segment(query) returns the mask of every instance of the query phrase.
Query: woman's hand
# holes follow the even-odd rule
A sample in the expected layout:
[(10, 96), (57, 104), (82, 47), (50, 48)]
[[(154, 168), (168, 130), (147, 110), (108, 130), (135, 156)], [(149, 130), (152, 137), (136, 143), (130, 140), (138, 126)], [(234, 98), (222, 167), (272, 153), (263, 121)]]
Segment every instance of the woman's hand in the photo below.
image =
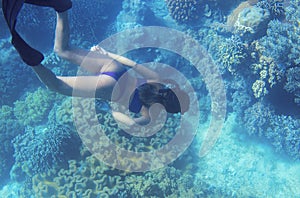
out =
[(108, 52), (98, 45), (94, 46), (93, 45), (90, 49), (90, 51), (97, 52), (98, 52), (103, 55), (108, 55)]
[(132, 118), (123, 113), (114, 111), (113, 110), (112, 114), (116, 121), (120, 122), (120, 123), (124, 124), (129, 127), (131, 127), (135, 125), (136, 124), (141, 125), (145, 125), (149, 123), (150, 121), (150, 117), (140, 116), (142, 117), (136, 118)]

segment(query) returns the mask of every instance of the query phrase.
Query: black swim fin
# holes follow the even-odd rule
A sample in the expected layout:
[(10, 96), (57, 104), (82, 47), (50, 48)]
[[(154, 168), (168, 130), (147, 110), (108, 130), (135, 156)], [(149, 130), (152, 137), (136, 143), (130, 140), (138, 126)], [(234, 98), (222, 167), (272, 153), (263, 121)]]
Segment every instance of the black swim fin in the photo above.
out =
[(12, 41), (11, 41), (13, 45), (18, 52), (22, 59), (27, 65), (32, 66), (36, 66), (40, 64), (43, 61), (44, 57), (42, 53), (29, 46), (20, 36), (16, 31), (13, 31), (12, 34)]
[(44, 58), (43, 54), (29, 46), (21, 37), (16, 31), (15, 28), (18, 14), (23, 5), (24, 1), (25, 0), (2, 0), (2, 8), (4, 16), (10, 31), (12, 35), (12, 41), (11, 41), (13, 45), (16, 49), (24, 62), (28, 65), (32, 66), (36, 66), (39, 65)]
[(54, 8), (57, 12), (63, 12), (71, 8), (72, 6), (72, 2), (69, 0), (26, 0), (23, 2), (30, 4), (41, 6), (50, 7)]
[(23, 5), (24, 1), (25, 0), (2, 0), (2, 8), (5, 19), (9, 27), (10, 31), (14, 30), (15, 29), (16, 21), (17, 16), (19, 12)]

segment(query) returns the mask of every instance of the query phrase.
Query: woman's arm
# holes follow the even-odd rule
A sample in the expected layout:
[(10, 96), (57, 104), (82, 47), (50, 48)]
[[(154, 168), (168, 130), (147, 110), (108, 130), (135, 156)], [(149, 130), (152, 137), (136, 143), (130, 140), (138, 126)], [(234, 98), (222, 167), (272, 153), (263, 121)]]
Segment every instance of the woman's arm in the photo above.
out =
[(142, 116), (138, 118), (132, 118), (123, 113), (114, 111), (113, 110), (112, 114), (115, 119), (123, 124), (124, 124), (130, 127), (134, 125), (134, 124), (145, 125), (149, 123), (150, 122), (150, 118), (148, 117)]

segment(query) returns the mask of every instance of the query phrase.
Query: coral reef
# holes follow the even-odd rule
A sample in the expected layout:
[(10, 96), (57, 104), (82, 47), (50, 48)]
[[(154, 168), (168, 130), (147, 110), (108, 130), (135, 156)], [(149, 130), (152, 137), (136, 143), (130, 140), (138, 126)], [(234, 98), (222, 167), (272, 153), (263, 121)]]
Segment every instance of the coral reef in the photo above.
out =
[(268, 95), (268, 91), (267, 91), (265, 82), (262, 80), (257, 80), (253, 83), (252, 88), (253, 92), (255, 97), (258, 98), (259, 98), (266, 95), (267, 93)]
[(47, 115), (52, 107), (57, 95), (54, 93), (50, 91), (40, 88), (38, 88), (35, 92), (27, 93), (27, 94), (24, 100), (19, 100), (14, 103), (14, 114), (19, 121), (19, 122), (25, 126), (37, 124), (46, 121)]
[[(0, 55), (1, 53), (0, 64), (0, 105), (7, 105), (11, 106), (14, 102), (24, 90), (24, 84), (30, 84), (32, 81), (32, 79), (25, 76), (24, 73), (29, 73), (30, 69), (27, 67), (25, 67), (15, 50), (10, 43), (9, 38), (0, 39)], [(19, 83), (22, 82), (22, 84)]]
[(66, 98), (62, 103), (61, 105), (54, 109), (55, 111), (55, 118), (53, 118), (56, 122), (62, 125), (74, 126), (73, 125), (73, 115), (72, 102), (72, 98)]
[(284, 16), (285, 11), (284, 8), (284, 0), (261, 0), (255, 5), (258, 7), (269, 10), (271, 14), (272, 18), (279, 18), (283, 16)]
[(266, 73), (272, 78), (268, 80), (271, 86), (276, 84), (276, 81), (283, 79), (286, 84), (285, 89), (290, 93), (294, 94), (296, 103), (298, 103), (298, 89), (294, 85), (298, 83), (297, 77), (294, 77), (297, 72), (300, 62), (299, 35), (300, 37), (299, 23), (299, 19), (294, 16), (300, 16), (299, 8), (300, 8), (299, 2), (291, 2), (290, 6), (286, 7), (286, 21), (272, 20), (268, 26), (267, 35), (262, 38), (258, 41), (263, 50), (260, 50), (262, 55), (261, 57), (260, 64), (264, 64), (264, 67), (268, 66), (267, 69), (270, 70)]
[(279, 115), (273, 117), (272, 122), (270, 126), (266, 132), (266, 137), (271, 140), (272, 144), (275, 148), (277, 151), (286, 153), (293, 158), (293, 159), (298, 160), (300, 159), (300, 133), (299, 129), (300, 125), (300, 120), (294, 118), (290, 116)]
[(203, 15), (204, 10), (201, 5), (202, 1), (198, 0), (187, 0), (183, 1), (177, 0), (166, 0), (166, 3), (169, 10), (170, 14), (177, 22), (182, 23), (187, 23), (199, 20), (199, 19), (202, 13)]
[(8, 178), (9, 176), (9, 171), (12, 166), (14, 162), (13, 155), (13, 147), (11, 143), (12, 139), (16, 137), (19, 132), (23, 130), (23, 128), (14, 117), (13, 114), (13, 108), (9, 106), (5, 105), (0, 107), (0, 139), (1, 144), (0, 149), (0, 158), (1, 162), (0, 171), (0, 177), (4, 180)]
[[(5, 178), (10, 171), (12, 180), (25, 182), (24, 187), (16, 186), (4, 191), (4, 196), (9, 196), (6, 191), (13, 189), (17, 192), (10, 196), (37, 197), (197, 197), (255, 196), (261, 187), (255, 188), (251, 193), (245, 184), (250, 186), (258, 183), (264, 187), (269, 179), (258, 181), (265, 174), (256, 171), (258, 166), (263, 166), (266, 155), (272, 155), (269, 151), (256, 155), (257, 150), (249, 147), (240, 140), (248, 141), (248, 136), (232, 132), (246, 130), (250, 135), (263, 139), (272, 144), (276, 151), (283, 153), (296, 160), (300, 160), (300, 120), (288, 110), (282, 114), (278, 112), (280, 108), (285, 108), (289, 104), (281, 103), (279, 107), (270, 105), (277, 96), (277, 91), (294, 97), (294, 102), (300, 105), (300, 38), (300, 11), (299, 0), (284, 1), (280, 0), (240, 0), (223, 1), (219, 0), (198, 1), (188, 0), (156, 0), (152, 1), (138, 0), (108, 1), (91, 0), (84, 2), (75, 0), (73, 8), (70, 12), (71, 32), (71, 43), (77, 46), (87, 48), (114, 33), (130, 28), (142, 26), (161, 25), (184, 31), (196, 38), (200, 44), (206, 46), (221, 70), (227, 93), (228, 111), (233, 111), (239, 121), (236, 125), (229, 122), (220, 144), (216, 145), (216, 152), (211, 152), (209, 157), (200, 159), (196, 157), (193, 145), (174, 162), (163, 168), (155, 171), (139, 173), (130, 173), (111, 168), (88, 153), (87, 148), (83, 148), (80, 155), (77, 151), (82, 145), (73, 127), (73, 109), (79, 118), (78, 130), (84, 132), (79, 135), (92, 143), (87, 145), (91, 151), (101, 148), (106, 150), (105, 157), (111, 161), (111, 167), (118, 163), (107, 146), (107, 142), (101, 141), (97, 132), (84, 133), (91, 123), (101, 125), (110, 141), (119, 147), (134, 152), (150, 152), (167, 144), (173, 137), (179, 122), (178, 115), (170, 115), (161, 131), (148, 138), (131, 136), (119, 128), (112, 116), (108, 106), (96, 101), (96, 118), (89, 113), (95, 109), (95, 101), (90, 103), (86, 100), (72, 104), (71, 98), (60, 97), (44, 89), (35, 89), (41, 83), (31, 83), (33, 78), (27, 76), (31, 70), (23, 65), (8, 39), (0, 39), (0, 78), (0, 133), (1, 148), (0, 155), (0, 177)], [(52, 51), (55, 14), (53, 10), (25, 4), (18, 27), (29, 42), (43, 51)], [(205, 111), (201, 116), (201, 124), (208, 122), (212, 108), (209, 94), (195, 69), (187, 61), (179, 59), (178, 56), (162, 50), (146, 48), (127, 54), (137, 57), (138, 62), (163, 62), (173, 66), (189, 78), (199, 98), (201, 109)], [(43, 63), (50, 66), (57, 75), (75, 75), (77, 67), (67, 68), (67, 64), (53, 53), (47, 53)], [(120, 158), (119, 162), (129, 166), (133, 161), (138, 168), (146, 163), (144, 158)], [(225, 30), (214, 30), (211, 22), (223, 22), (228, 14)], [(127, 43), (121, 41), (113, 46), (120, 49)], [(185, 46), (183, 50), (192, 52), (194, 46)], [(249, 150), (244, 159), (238, 157), (245, 154), (241, 148)], [(235, 167), (231, 163), (235, 159), (239, 160)], [(208, 167), (212, 167), (210, 172), (202, 171)], [(166, 153), (166, 158), (170, 158), (173, 153)], [(269, 170), (276, 170), (274, 163)], [(269, 191), (264, 188), (263, 196)], [(29, 90), (37, 91), (25, 94)], [(294, 187), (286, 185), (286, 189)], [(1, 36), (4, 29), (0, 28)], [(237, 136), (238, 141), (231, 137)], [(209, 163), (214, 158), (214, 163)]]
[(258, 37), (262, 35), (266, 32), (268, 22), (270, 21), (270, 14), (268, 10), (260, 8), (255, 6), (251, 6), (251, 7), (244, 8), (238, 15), (236, 20), (234, 24), (234, 29), (233, 33), (237, 34), (241, 36), (246, 37), (253, 39), (253, 38)]
[[(118, 128), (118, 126), (111, 114), (111, 113), (103, 111), (96, 112), (98, 117), (94, 118), (92, 112), (94, 107), (94, 103), (91, 103), (88, 99), (84, 99), (79, 101), (75, 100), (73, 103), (73, 107), (77, 118), (82, 118), (76, 120), (76, 126), (79, 134), (84, 141), (85, 145), (88, 147), (91, 152), (98, 152), (99, 149), (106, 152), (104, 157), (105, 161), (109, 161), (111, 166), (114, 167), (118, 165), (121, 161), (123, 167), (129, 167), (133, 169), (141, 167), (149, 161), (145, 161), (145, 157), (141, 155), (137, 158), (115, 159), (115, 150), (112, 150), (109, 144), (105, 138), (103, 138), (99, 132), (100, 129), (95, 127), (104, 128), (106, 136), (110, 139), (114, 145), (118, 145), (118, 148), (123, 148), (130, 151), (139, 152), (148, 152), (154, 149), (160, 148), (167, 143), (172, 139), (176, 130), (178, 126), (179, 117), (175, 115), (168, 117), (164, 126), (161, 130), (154, 135), (148, 138), (142, 137), (130, 136), (124, 131)], [(139, 129), (147, 134), (147, 130), (153, 130), (146, 127)], [(166, 153), (166, 159), (172, 156), (172, 153)], [(136, 166), (138, 167), (131, 167), (132, 165)]]
[[(261, 38), (253, 36), (250, 40), (246, 37), (241, 37), (240, 43), (243, 48), (233, 48), (234, 44), (224, 45), (230, 41), (230, 37), (234, 31), (234, 26), (237, 22), (237, 18), (228, 17), (228, 25), (232, 27), (231, 32), (226, 32), (215, 29), (207, 30), (198, 30), (199, 39), (207, 48), (221, 68), (227, 88), (227, 94), (235, 101), (230, 103), (230, 107), (245, 119), (240, 121), (245, 125), (249, 133), (262, 138), (267, 139), (279, 150), (296, 159), (299, 159), (298, 150), (299, 133), (295, 130), (298, 122), (296, 118), (292, 117), (293, 112), (281, 112), (286, 114), (285, 115), (278, 113), (276, 114), (273, 106), (268, 106), (271, 99), (268, 102), (264, 100), (266, 95), (270, 93), (270, 97), (276, 97), (275, 93), (280, 93), (285, 94), (283, 87), (288, 92), (294, 95), (295, 103), (299, 103), (299, 38), (299, 20), (296, 16), (300, 16), (299, 7), (299, 2), (292, 1), (290, 5), (285, 8), (286, 21), (280, 21), (276, 19), (268, 21), (273, 18), (279, 18), (272, 15), (266, 20), (264, 26), (269, 21), (265, 36)], [(230, 16), (238, 16), (242, 13), (255, 7), (247, 2), (242, 2), (238, 7)], [(240, 63), (238, 59), (234, 60), (234, 54), (240, 55), (237, 53), (227, 53), (231, 49), (243, 49), (245, 55)], [(265, 104), (252, 104), (258, 99)], [(227, 72), (234, 74), (232, 77), (225, 76)], [(275, 134), (283, 134), (278, 137), (275, 138)], [(226, 46), (223, 51), (221, 46)], [(290, 142), (292, 138), (294, 143)]]
[(269, 24), (268, 26), (267, 35), (261, 39), (259, 41), (264, 48), (265, 49), (264, 54), (265, 55), (273, 58), (277, 63), (281, 64), (286, 68), (292, 65), (293, 65), (293, 61), (289, 57), (291, 53), (291, 49), (294, 44), (293, 45), (293, 40), (290, 39), (290, 35), (294, 33), (294, 29), (291, 25), (287, 23), (283, 23), (277, 20), (272, 20)]
[(237, 20), (239, 15), (245, 8), (249, 8), (253, 6), (256, 2), (257, 1), (251, 2), (253, 1), (242, 1), (237, 7), (233, 9), (231, 13), (227, 16), (226, 26), (223, 27), (227, 29), (227, 30), (232, 31), (234, 30), (234, 26)]
[(126, 30), (130, 28), (133, 28), (143, 26), (155, 25), (159, 24), (156, 17), (153, 12), (149, 6), (150, 2), (146, 2), (142, 0), (126, 0), (122, 2), (122, 10), (118, 15), (116, 19), (116, 21), (114, 25), (114, 29), (116, 29), (116, 31), (121, 31)]
[[(73, 6), (70, 12), (70, 19), (72, 31), (71, 38), (72, 42), (78, 42), (75, 44), (81, 46), (85, 43), (91, 46), (105, 38), (106, 31), (108, 27), (113, 21), (117, 15), (120, 10), (122, 5), (122, 1), (89, 0), (91, 1), (84, 3), (78, 1), (74, 1)], [(88, 46), (84, 45), (83, 47), (88, 47)], [(111, 32), (107, 33), (111, 35)], [(87, 14), (87, 10), (89, 11)]]
[(210, 30), (207, 34), (208, 35), (207, 37), (203, 39), (203, 44), (208, 46), (207, 47), (209, 52), (213, 57), (216, 62), (219, 63), (218, 65), (221, 70), (222, 74), (228, 72), (233, 75), (237, 75), (237, 74), (243, 67), (244, 71), (245, 69), (243, 65), (247, 59), (248, 56), (246, 48), (246, 44), (242, 41), (240, 37), (236, 35), (231, 35), (231, 37), (227, 38), (221, 35), (220, 35), (215, 31)]
[(252, 87), (253, 92), (255, 97), (258, 98), (265, 96), (269, 91), (271, 89), (279, 82), (281, 82), (281, 81), (284, 76), (284, 70), (276, 63), (272, 57), (268, 57), (264, 55), (265, 50), (266, 50), (264, 46), (263, 46), (257, 41), (255, 41), (251, 43), (252, 52), (251, 54), (252, 58), (256, 61), (250, 66), (252, 73), (259, 77), (253, 84)]
[(36, 129), (27, 127), (24, 133), (17, 136), (13, 139), (12, 143), (15, 151), (14, 156), (15, 160), (15, 164), (11, 171), (11, 178), (14, 179), (19, 180), (26, 175), (31, 176), (36, 173), (45, 172), (58, 165), (58, 163), (66, 162), (70, 157), (75, 155), (71, 153), (76, 153), (79, 149), (78, 139), (72, 130), (66, 126), (49, 124), (45, 127), (41, 126), (34, 128)]
[(300, 67), (292, 67), (294, 68), (289, 68), (286, 73), (286, 83), (284, 87), (284, 89), (290, 93), (291, 93), (295, 96), (294, 101), (296, 104), (300, 105)]
[(158, 197), (162, 196), (167, 197), (190, 197), (211, 194), (217, 194), (217, 189), (215, 193), (211, 190), (211, 186), (207, 185), (204, 181), (200, 183), (194, 184), (194, 178), (192, 174), (195, 169), (189, 169), (184, 172), (173, 167), (167, 167), (154, 171), (142, 173), (128, 173), (110, 169), (93, 156), (90, 156), (79, 162), (73, 160), (69, 161), (69, 168), (56, 171), (50, 171), (46, 174), (38, 174), (33, 177), (33, 189), (36, 196), (43, 197), (54, 196), (99, 197), (97, 196), (106, 197)]
[(244, 62), (248, 56), (245, 47), (245, 45), (240, 38), (240, 37), (234, 35), (229, 38), (226, 38), (223, 43), (218, 43), (218, 47), (216, 53), (214, 53), (219, 63), (232, 74), (235, 75), (237, 71), (238, 71), (242, 68), (239, 68)]
[(275, 150), (282, 153), (283, 152), (295, 159), (300, 160), (300, 131), (299, 133), (300, 120), (294, 118), (290, 116), (280, 115), (276, 115), (274, 110), (269, 106), (261, 102), (257, 102), (246, 110), (243, 117), (244, 121), (244, 125), (250, 135), (254, 135), (268, 139), (272, 144), (275, 148)]

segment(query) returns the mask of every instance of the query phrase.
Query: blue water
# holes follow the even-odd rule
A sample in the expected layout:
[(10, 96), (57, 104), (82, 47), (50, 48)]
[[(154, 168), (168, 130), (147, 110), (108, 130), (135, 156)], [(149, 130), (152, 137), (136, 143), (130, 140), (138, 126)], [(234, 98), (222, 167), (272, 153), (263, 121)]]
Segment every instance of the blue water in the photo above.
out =
[[(30, 67), (23, 63), (17, 52), (10, 43), (10, 35), (3, 16), (0, 17), (0, 139), (1, 143), (0, 156), (0, 197), (267, 197), (300, 197), (300, 49), (300, 2), (296, 0), (287, 1), (265, 0), (255, 1), (223, 0), (207, 1), (154, 0), (150, 2), (145, 0), (102, 1), (96, 0), (82, 1), (74, 0), (69, 15), (71, 31), (70, 44), (87, 49), (99, 43), (108, 51), (121, 54), (152, 69), (163, 68), (167, 65), (179, 72), (177, 76), (167, 72), (161, 74), (183, 84), (185, 78), (194, 90), (189, 95), (194, 95), (196, 100), (190, 111), (197, 116), (168, 115), (165, 125), (156, 134), (149, 137), (139, 137), (128, 133), (116, 124), (111, 114), (111, 108), (107, 102), (100, 99), (90, 103), (86, 100), (81, 101), (54, 93), (43, 85)], [(76, 76), (79, 67), (60, 58), (53, 52), (55, 32), (56, 15), (53, 9), (25, 4), (18, 16), (17, 29), (29, 44), (43, 53), (45, 57), (43, 64), (57, 75), (66, 76)], [(107, 141), (98, 142), (93, 148), (100, 148), (102, 158), (97, 158), (87, 141), (99, 138), (98, 134), (85, 129), (96, 120), (88, 112), (95, 112), (97, 122), (101, 125), (105, 135), (117, 146), (136, 153), (155, 151), (169, 144), (176, 135), (181, 124), (185, 126), (184, 135), (180, 140), (185, 141), (190, 133), (196, 133), (189, 144), (176, 156), (171, 155), (176, 149), (161, 153), (149, 160), (142, 157), (131, 157), (121, 154), (112, 159), (114, 151), (111, 147), (105, 147)], [(219, 111), (222, 128), (212, 136), (214, 141), (210, 144), (206, 138), (213, 133), (210, 131), (218, 105), (225, 105), (224, 119)], [(206, 53), (199, 54), (197, 50), (200, 45)], [(159, 165), (159, 159), (173, 158)], [(226, 98), (219, 97), (224, 86)], [(200, 154), (203, 148), (208, 148), (204, 156)], [(154, 41), (155, 45), (145, 45), (150, 41)], [(211, 58), (213, 63), (202, 61)], [(84, 120), (78, 126), (78, 120)], [(116, 166), (115, 160), (119, 160)]]

